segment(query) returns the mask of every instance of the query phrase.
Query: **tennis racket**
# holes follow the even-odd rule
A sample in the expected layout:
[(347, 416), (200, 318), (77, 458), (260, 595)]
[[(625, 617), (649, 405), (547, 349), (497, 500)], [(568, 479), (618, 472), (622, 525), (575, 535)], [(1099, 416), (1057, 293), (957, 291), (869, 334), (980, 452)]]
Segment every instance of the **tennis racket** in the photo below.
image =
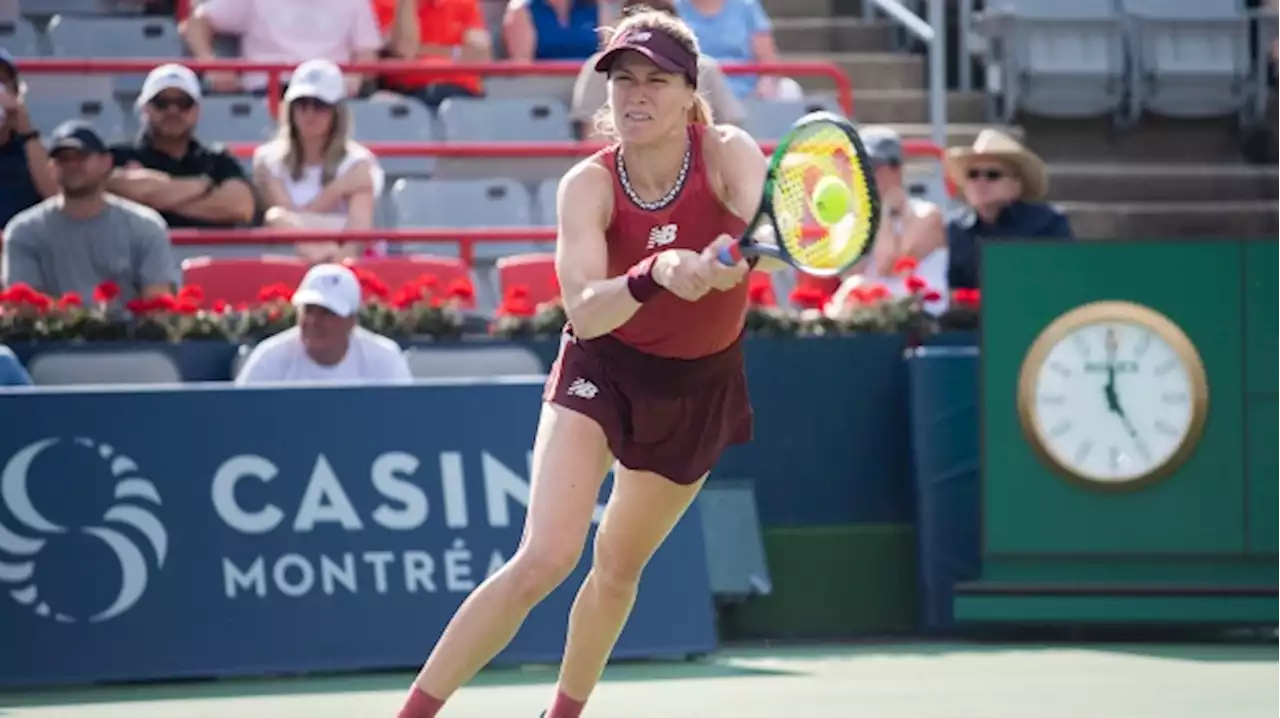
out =
[[(729, 266), (746, 257), (774, 257), (808, 274), (821, 277), (839, 275), (868, 253), (880, 221), (879, 197), (864, 144), (852, 122), (831, 112), (817, 111), (800, 118), (778, 144), (770, 160), (763, 194), (757, 213), (737, 243), (721, 249), (718, 259)], [(775, 241), (760, 241), (760, 235), (772, 234)]]

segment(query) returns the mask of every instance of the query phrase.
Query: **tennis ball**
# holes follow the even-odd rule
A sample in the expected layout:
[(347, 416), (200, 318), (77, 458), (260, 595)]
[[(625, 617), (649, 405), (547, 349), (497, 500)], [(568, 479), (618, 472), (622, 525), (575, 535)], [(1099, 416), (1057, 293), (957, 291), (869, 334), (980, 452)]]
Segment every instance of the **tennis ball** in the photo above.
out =
[(829, 226), (840, 222), (848, 213), (853, 200), (852, 192), (849, 186), (839, 178), (827, 175), (818, 181), (812, 193), (813, 212), (817, 220), (825, 226)]

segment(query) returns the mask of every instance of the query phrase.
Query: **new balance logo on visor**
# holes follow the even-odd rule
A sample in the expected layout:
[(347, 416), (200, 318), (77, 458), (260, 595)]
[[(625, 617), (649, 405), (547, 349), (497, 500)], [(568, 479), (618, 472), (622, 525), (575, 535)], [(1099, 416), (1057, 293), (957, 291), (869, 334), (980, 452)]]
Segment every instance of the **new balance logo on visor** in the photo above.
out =
[(656, 226), (651, 230), (647, 244), (647, 249), (652, 249), (669, 245), (676, 241), (678, 229), (676, 224), (668, 224)]
[(576, 378), (569, 386), (565, 392), (571, 396), (586, 399), (592, 399), (598, 394), (599, 390), (595, 384), (582, 378)]

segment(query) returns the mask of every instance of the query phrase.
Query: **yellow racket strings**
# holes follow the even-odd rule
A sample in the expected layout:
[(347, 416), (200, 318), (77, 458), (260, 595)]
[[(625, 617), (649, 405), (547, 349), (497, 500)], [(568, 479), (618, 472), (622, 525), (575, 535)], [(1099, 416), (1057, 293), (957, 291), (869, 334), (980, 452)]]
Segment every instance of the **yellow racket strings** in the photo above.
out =
[[(772, 197), (774, 212), (780, 234), (778, 241), (800, 266), (821, 273), (833, 273), (843, 270), (859, 258), (874, 235), (872, 188), (866, 174), (871, 169), (862, 167), (854, 145), (844, 130), (831, 124), (815, 123), (801, 128), (780, 151), (784, 153), (777, 162)], [(849, 198), (846, 211), (838, 219), (828, 216), (819, 222), (814, 205), (817, 186), (825, 177), (835, 177), (849, 188)]]

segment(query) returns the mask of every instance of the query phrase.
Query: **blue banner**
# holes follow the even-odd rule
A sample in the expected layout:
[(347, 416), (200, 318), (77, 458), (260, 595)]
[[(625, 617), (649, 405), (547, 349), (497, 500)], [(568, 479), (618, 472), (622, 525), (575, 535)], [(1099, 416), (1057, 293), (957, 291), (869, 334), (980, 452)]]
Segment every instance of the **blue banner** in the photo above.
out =
[[(0, 657), (0, 683), (7, 685), (418, 666), (467, 592), (508, 559), (518, 543), (528, 497), (528, 465), (542, 387), (524, 382), (402, 387), (271, 389), (201, 388), (17, 393), (0, 398)], [(675, 656), (713, 651), (716, 641), (705, 551), (695, 506), (649, 565), (633, 616), (618, 645), (617, 657)], [(558, 660), (570, 603), (590, 563), (590, 536), (576, 573), (535, 610), (499, 663)]]

